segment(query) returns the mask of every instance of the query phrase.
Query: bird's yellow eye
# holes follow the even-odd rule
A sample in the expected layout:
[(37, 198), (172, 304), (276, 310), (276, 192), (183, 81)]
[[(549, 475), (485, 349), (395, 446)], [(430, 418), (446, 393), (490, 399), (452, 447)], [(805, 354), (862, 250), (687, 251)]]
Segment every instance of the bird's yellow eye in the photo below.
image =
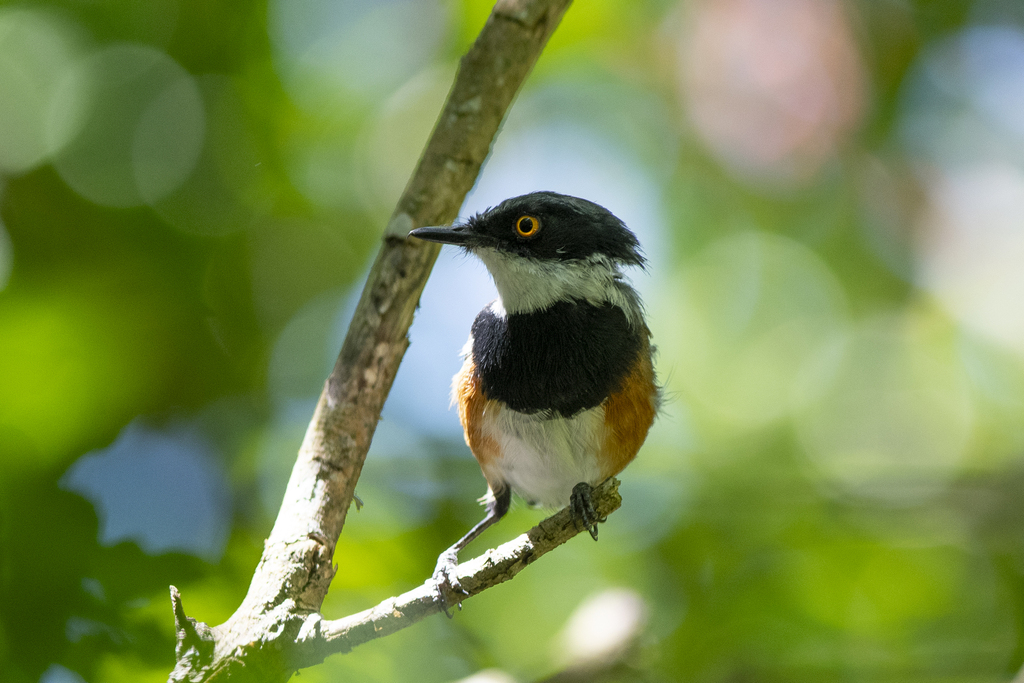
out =
[(538, 218), (528, 215), (523, 215), (517, 219), (515, 226), (516, 233), (521, 238), (531, 238), (536, 236), (540, 230), (541, 224)]

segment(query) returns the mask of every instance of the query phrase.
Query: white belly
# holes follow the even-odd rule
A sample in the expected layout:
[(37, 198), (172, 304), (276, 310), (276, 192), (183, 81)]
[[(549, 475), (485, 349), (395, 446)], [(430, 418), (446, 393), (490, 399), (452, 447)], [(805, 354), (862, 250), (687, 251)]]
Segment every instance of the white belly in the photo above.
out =
[(504, 481), (512, 487), (513, 491), (530, 503), (550, 508), (562, 507), (568, 504), (572, 488), (581, 481), (594, 485), (600, 483), (600, 470), (597, 459), (597, 453), (602, 444), (604, 432), (604, 408), (599, 406), (566, 418), (523, 414), (507, 408), (488, 410), (483, 417), (483, 434), (493, 439), (499, 445), (498, 452), (502, 455), (487, 463), (485, 475), (489, 481)]

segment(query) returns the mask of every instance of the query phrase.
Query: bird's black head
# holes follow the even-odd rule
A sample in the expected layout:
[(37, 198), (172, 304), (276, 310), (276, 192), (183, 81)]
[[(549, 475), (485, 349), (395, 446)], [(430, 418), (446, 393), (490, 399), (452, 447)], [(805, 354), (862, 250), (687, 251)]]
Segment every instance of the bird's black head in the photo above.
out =
[(544, 190), (509, 199), (452, 227), (430, 227), (413, 230), (410, 235), (426, 240), (462, 246), (469, 250), (488, 248), (545, 261), (572, 261), (602, 255), (617, 263), (642, 267), (645, 262), (635, 235), (619, 219), (606, 209), (590, 201)]

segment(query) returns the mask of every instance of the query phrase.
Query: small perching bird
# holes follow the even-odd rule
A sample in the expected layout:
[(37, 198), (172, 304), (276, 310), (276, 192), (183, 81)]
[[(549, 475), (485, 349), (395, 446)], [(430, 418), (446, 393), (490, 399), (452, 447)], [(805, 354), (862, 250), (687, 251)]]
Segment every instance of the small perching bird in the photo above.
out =
[(622, 471), (637, 454), (659, 409), (660, 393), (652, 362), (652, 348), (641, 299), (620, 270), (625, 266), (645, 266), (636, 236), (612, 213), (591, 201), (550, 192), (536, 192), (507, 200), (459, 225), (413, 229), (411, 237), (460, 246), (479, 257), (492, 275), (500, 297), (476, 316), (465, 350), (465, 363), (453, 381), (453, 394), (467, 442), (488, 484), (485, 518), (439, 557), (434, 575), (445, 610), (443, 583), (463, 593), (455, 575), (459, 551), (508, 511), (513, 490), (530, 504), (553, 508), (569, 505), (578, 528), (587, 528), (596, 541), (598, 517), (591, 502), (591, 488)]

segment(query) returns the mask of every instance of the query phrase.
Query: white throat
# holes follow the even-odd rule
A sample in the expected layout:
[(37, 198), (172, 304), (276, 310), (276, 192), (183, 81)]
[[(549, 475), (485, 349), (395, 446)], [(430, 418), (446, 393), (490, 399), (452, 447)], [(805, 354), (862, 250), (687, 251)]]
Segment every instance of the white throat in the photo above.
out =
[(638, 326), (643, 325), (643, 312), (639, 297), (614, 261), (603, 255), (593, 255), (583, 260), (557, 261), (545, 261), (499, 251), (492, 248), (478, 248), (473, 251), (485, 264), (492, 276), (499, 294), (501, 306), (510, 314), (527, 313), (545, 309), (560, 301), (584, 300), (595, 305), (610, 303), (623, 309), (631, 325)]

